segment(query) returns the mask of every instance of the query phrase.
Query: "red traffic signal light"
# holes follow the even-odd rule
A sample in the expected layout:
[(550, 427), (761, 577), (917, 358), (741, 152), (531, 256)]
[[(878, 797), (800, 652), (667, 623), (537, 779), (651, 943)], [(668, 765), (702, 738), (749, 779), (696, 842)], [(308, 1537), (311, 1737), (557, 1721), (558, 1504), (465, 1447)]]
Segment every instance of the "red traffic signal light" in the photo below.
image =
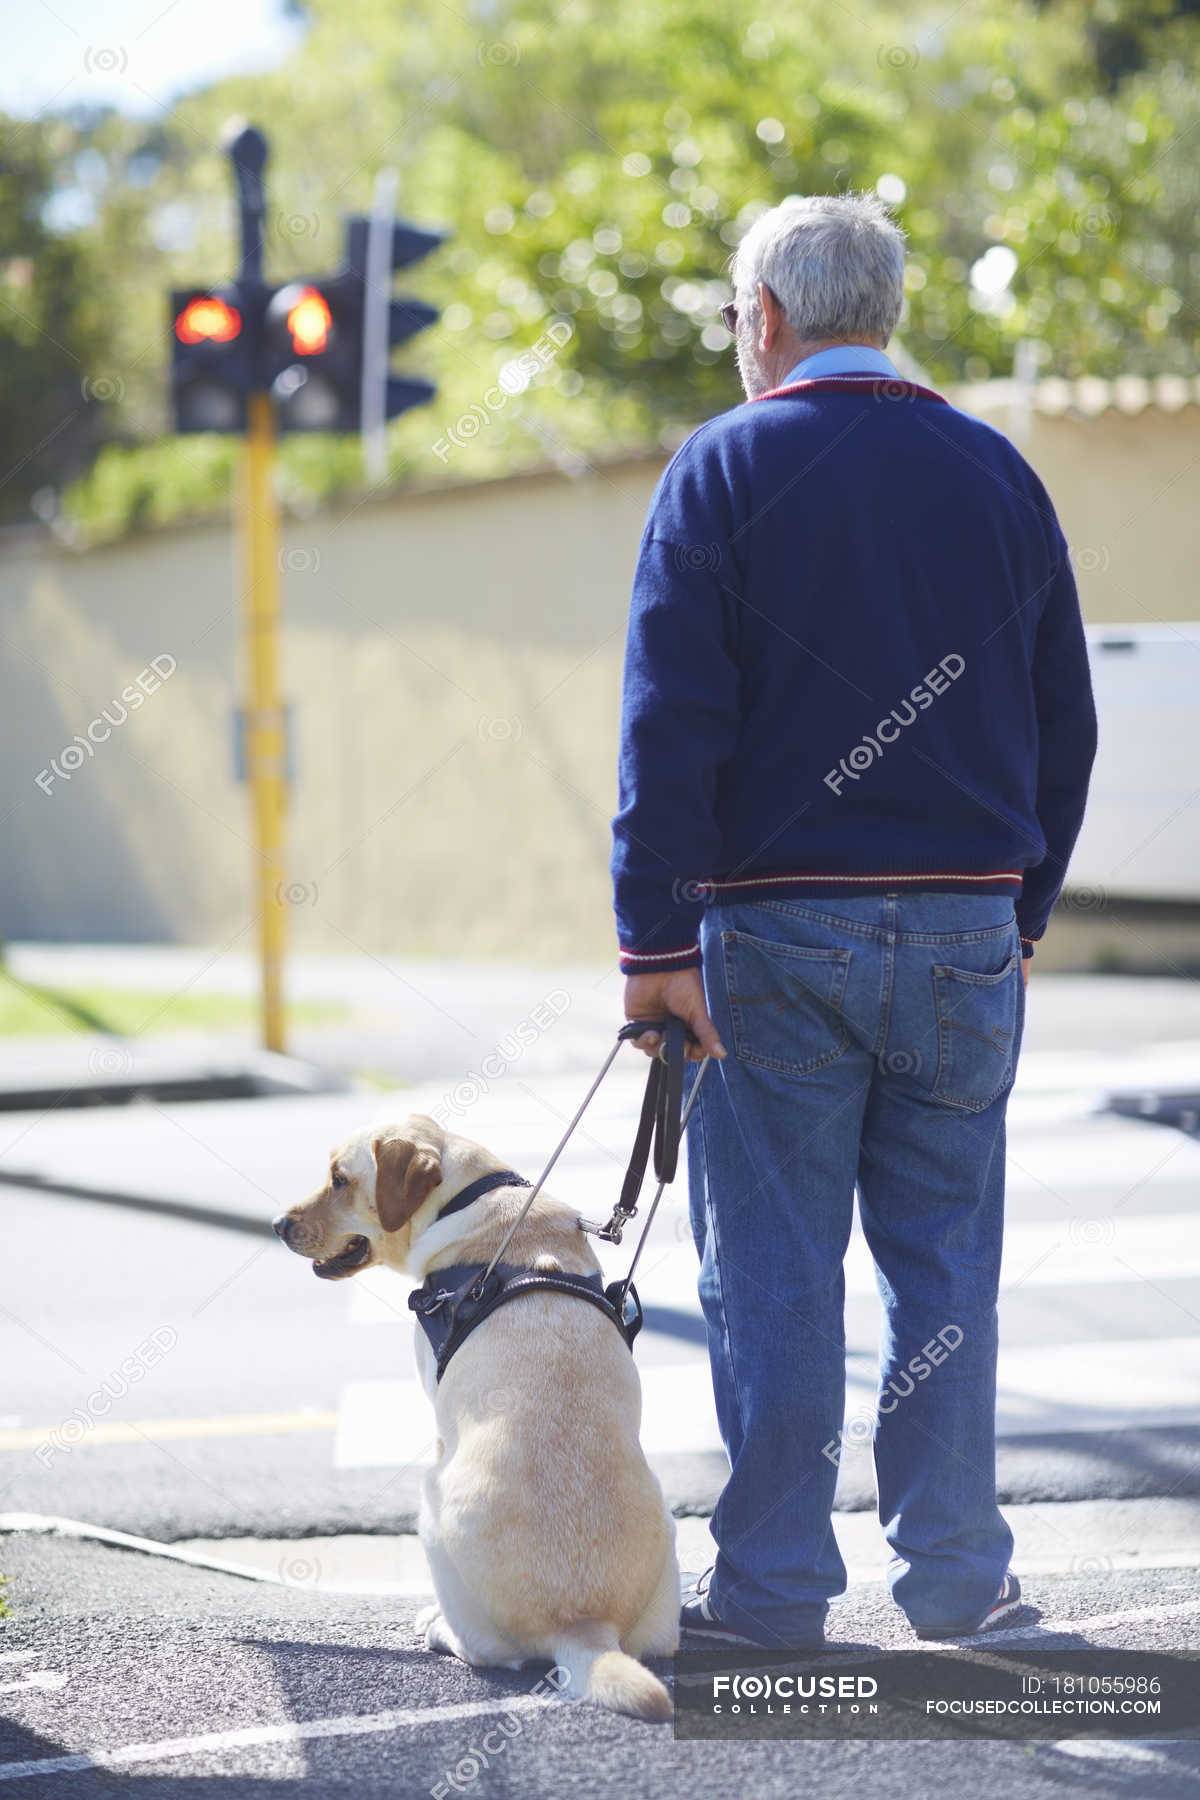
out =
[(179, 432), (239, 432), (245, 429), (245, 399), (252, 386), (252, 342), (256, 328), (255, 299), (247, 290), (232, 286), (219, 289), (192, 288), (172, 291), (170, 298), (171, 350), (171, 398), (175, 429)]
[(242, 319), (238, 310), (219, 297), (211, 295), (200, 295), (189, 299), (175, 319), (175, 335), (184, 345), (196, 345), (207, 342), (228, 343), (237, 338), (242, 331)]
[(331, 310), (325, 296), (315, 286), (305, 286), (299, 289), (286, 314), (286, 326), (290, 335), (294, 352), (299, 355), (320, 355), (329, 348), (329, 336), (333, 321)]
[(275, 404), (280, 432), (350, 430), (355, 428), (348, 409), (357, 392), (361, 333), (359, 321), (361, 302), (343, 275), (326, 279), (298, 279), (271, 293), (263, 316), (262, 353), (257, 369)]

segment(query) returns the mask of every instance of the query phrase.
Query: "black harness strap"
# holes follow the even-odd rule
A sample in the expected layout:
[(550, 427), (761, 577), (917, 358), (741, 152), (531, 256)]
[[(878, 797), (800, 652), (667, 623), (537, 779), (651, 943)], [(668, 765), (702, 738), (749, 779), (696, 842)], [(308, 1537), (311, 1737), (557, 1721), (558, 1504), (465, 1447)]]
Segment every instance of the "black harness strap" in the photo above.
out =
[(486, 1264), (457, 1264), (433, 1271), (407, 1299), (434, 1352), (439, 1383), (452, 1357), (476, 1328), (499, 1307), (528, 1293), (549, 1291), (574, 1296), (594, 1304), (618, 1328), (630, 1351), (642, 1323), (642, 1310), (635, 1289), (627, 1287), (629, 1301), (618, 1307), (614, 1291), (623, 1284), (615, 1281), (605, 1290), (600, 1272), (585, 1275), (558, 1271), (537, 1272), (502, 1263), (489, 1276), (480, 1295), (473, 1291)]
[[(459, 1264), (433, 1271), (407, 1300), (434, 1351), (439, 1383), (451, 1358), (473, 1330), (497, 1308), (528, 1293), (548, 1291), (578, 1297), (598, 1307), (617, 1327), (630, 1350), (643, 1322), (642, 1306), (632, 1282), (633, 1265), (625, 1278), (604, 1286), (601, 1273), (540, 1272), (504, 1263), (504, 1251), (536, 1195), (535, 1190), (516, 1217), (490, 1263)], [(599, 1227), (580, 1220), (580, 1226), (611, 1242), (620, 1244), (623, 1227), (635, 1215), (651, 1153), (659, 1189), (654, 1202), (676, 1173), (684, 1116), (680, 1113), (688, 1030), (681, 1019), (670, 1014), (630, 1021), (618, 1032), (616, 1045), (539, 1180), (538, 1191), (621, 1044), (654, 1029), (663, 1037), (660, 1053), (651, 1062), (633, 1149), (618, 1201), (608, 1225)], [(448, 1201), (437, 1216), (449, 1217), (498, 1186), (534, 1186), (513, 1170), (498, 1170), (482, 1176)], [(655, 1211), (653, 1204), (634, 1261), (635, 1266)]]

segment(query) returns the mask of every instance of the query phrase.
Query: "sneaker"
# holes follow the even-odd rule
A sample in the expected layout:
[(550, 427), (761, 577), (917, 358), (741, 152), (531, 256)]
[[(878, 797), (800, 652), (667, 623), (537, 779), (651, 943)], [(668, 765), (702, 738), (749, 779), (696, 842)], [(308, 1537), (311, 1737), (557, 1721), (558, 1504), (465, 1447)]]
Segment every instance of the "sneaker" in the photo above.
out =
[(708, 1595), (708, 1587), (713, 1571), (711, 1567), (696, 1578), (689, 1593), (685, 1593), (680, 1614), (680, 1628), (684, 1634), (732, 1646), (761, 1650), (818, 1650), (824, 1647), (824, 1635), (822, 1631), (802, 1642), (785, 1645), (747, 1636), (723, 1621), (714, 1613)]
[(998, 1595), (982, 1618), (973, 1624), (943, 1627), (914, 1627), (917, 1637), (927, 1641), (939, 1641), (970, 1636), (989, 1630), (1017, 1611), (1022, 1604), (1020, 1583), (1017, 1577), (1010, 1572), (1005, 1577)]

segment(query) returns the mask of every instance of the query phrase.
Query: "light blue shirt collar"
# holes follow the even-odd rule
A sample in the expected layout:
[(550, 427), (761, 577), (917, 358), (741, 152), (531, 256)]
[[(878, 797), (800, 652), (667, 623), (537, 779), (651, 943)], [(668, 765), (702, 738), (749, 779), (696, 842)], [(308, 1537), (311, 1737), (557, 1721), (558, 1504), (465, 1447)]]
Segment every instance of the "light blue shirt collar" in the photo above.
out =
[(868, 345), (849, 344), (823, 349), (801, 360), (788, 374), (780, 385), (786, 386), (798, 381), (831, 374), (864, 373), (877, 374), (895, 379), (900, 379), (899, 372), (883, 351)]

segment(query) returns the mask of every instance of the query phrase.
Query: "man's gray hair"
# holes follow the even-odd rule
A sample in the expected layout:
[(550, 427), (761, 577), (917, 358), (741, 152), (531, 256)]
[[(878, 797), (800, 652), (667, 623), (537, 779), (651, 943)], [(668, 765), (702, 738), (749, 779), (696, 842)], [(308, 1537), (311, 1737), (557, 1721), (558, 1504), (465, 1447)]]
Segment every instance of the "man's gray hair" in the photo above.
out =
[(757, 219), (740, 242), (731, 263), (738, 303), (746, 307), (755, 299), (758, 283), (766, 284), (779, 302), (791, 329), (802, 342), (828, 338), (849, 343), (871, 340), (886, 344), (899, 320), (903, 300), (904, 234), (881, 201), (871, 193), (836, 196), (792, 196)]

